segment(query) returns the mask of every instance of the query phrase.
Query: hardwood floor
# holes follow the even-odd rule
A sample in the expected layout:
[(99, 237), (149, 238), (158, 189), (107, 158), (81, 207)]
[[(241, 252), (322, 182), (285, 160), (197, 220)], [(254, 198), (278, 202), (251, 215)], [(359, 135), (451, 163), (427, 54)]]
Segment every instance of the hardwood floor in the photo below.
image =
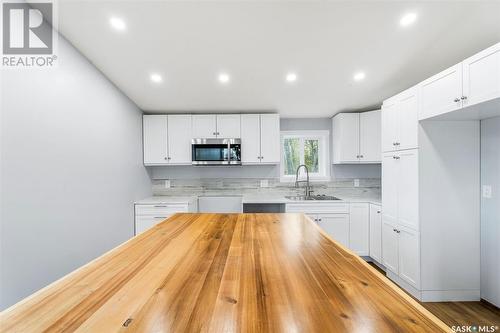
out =
[[(492, 332), (500, 332), (500, 309), (489, 303), (484, 301), (480, 301), (478, 302), (418, 302), (423, 306), (449, 326), (491, 326), (498, 327)], [(381, 268), (374, 264), (370, 263), (376, 270), (385, 276), (385, 272)]]

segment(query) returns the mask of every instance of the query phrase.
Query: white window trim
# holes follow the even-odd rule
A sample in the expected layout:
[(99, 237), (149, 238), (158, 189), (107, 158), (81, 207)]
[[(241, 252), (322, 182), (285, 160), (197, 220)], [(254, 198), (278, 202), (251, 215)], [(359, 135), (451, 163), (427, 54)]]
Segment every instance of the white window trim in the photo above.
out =
[(280, 182), (295, 182), (295, 175), (284, 175), (284, 154), (283, 149), (285, 137), (317, 138), (320, 140), (319, 157), (319, 167), (324, 169), (321, 175), (310, 174), (310, 182), (330, 181), (330, 169), (329, 142), (329, 130), (297, 130), (295, 131), (280, 131)]

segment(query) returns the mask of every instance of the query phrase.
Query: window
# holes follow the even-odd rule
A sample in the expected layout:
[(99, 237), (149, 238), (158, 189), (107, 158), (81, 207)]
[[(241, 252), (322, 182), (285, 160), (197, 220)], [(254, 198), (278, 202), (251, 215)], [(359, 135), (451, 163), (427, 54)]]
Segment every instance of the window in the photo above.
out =
[[(302, 164), (306, 165), (309, 171), (310, 180), (329, 180), (328, 139), (329, 135), (328, 131), (281, 131), (281, 181), (294, 181), (296, 173), (297, 167)], [(305, 176), (305, 171), (302, 167), (299, 176)]]

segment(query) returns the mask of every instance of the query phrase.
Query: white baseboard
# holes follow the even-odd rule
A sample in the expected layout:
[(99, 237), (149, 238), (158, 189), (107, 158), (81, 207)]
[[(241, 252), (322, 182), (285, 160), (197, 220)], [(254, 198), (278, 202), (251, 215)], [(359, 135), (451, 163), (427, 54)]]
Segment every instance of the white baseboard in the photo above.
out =
[(421, 300), (421, 291), (412, 286), (402, 279), (400, 277), (389, 270), (386, 271), (386, 276), (389, 278), (403, 289), (405, 290), (418, 300)]

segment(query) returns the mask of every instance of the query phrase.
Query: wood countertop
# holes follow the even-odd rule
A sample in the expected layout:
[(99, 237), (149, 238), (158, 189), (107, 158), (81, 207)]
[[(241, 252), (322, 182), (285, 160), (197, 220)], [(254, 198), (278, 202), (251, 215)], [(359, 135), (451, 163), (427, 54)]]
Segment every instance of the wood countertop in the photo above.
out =
[(447, 326), (357, 256), (331, 239), (313, 222), (302, 214), (177, 214), (52, 284), (3, 312), (0, 318), (0, 332), (201, 332), (452, 332)]

